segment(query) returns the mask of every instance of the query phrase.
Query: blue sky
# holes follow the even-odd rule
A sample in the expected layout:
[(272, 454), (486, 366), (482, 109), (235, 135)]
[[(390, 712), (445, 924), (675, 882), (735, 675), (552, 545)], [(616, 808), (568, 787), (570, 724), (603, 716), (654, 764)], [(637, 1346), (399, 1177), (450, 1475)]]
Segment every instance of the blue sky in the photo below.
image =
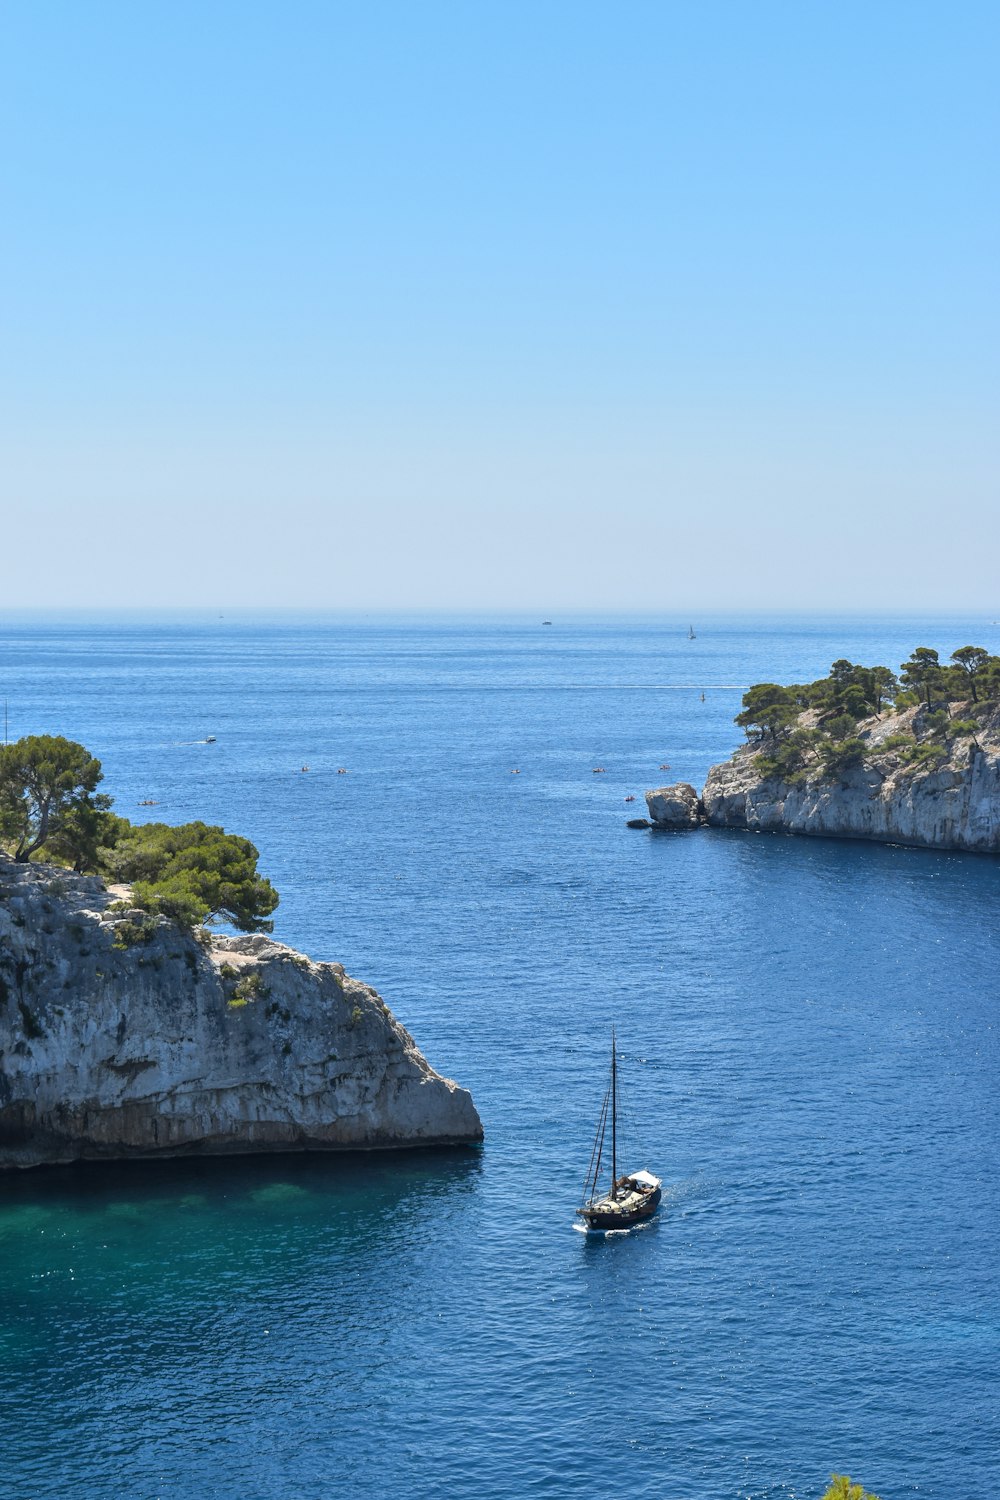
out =
[(992, 4), (729, 4), (449, 3), (25, 3), (0, 5), (0, 430), (5, 547), (0, 607), (111, 604), (530, 609), (997, 608), (998, 521), (998, 8)]

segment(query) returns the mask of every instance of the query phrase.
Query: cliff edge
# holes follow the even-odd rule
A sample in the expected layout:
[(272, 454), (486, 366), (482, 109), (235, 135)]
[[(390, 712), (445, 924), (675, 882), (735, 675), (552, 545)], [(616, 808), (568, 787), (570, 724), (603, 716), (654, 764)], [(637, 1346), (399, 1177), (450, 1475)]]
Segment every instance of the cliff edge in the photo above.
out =
[[(713, 766), (692, 814), (692, 788), (682, 784), (645, 793), (654, 827), (684, 828), (698, 825), (873, 840), (940, 849), (1000, 854), (1000, 711), (995, 706), (972, 721), (955, 715), (956, 733), (942, 731), (940, 717), (918, 707), (874, 716), (857, 725), (856, 737), (861, 747), (852, 759), (834, 769), (814, 757), (787, 776), (760, 766), (762, 743), (758, 741), (739, 748), (729, 761)], [(805, 712), (798, 721), (807, 731), (815, 716)], [(956, 706), (971, 713), (972, 705)]]
[(15, 863), (0, 854), (0, 1169), (83, 1159), (456, 1144), (480, 1141), (484, 1131), (470, 1094), (433, 1070), (375, 991), (347, 975), (338, 963), (317, 963), (262, 935), (200, 939), (172, 922), (125, 909), (129, 892), (55, 867)]

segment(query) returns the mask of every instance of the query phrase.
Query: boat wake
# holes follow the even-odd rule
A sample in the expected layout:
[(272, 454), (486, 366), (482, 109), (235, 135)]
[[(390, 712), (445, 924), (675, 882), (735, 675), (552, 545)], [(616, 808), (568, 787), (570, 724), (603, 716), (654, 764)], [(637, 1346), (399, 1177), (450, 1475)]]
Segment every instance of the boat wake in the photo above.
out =
[(658, 1217), (654, 1217), (622, 1228), (602, 1229), (594, 1229), (575, 1221), (572, 1226), (574, 1230), (589, 1239), (608, 1239), (628, 1236), (635, 1233), (653, 1228), (658, 1222)]

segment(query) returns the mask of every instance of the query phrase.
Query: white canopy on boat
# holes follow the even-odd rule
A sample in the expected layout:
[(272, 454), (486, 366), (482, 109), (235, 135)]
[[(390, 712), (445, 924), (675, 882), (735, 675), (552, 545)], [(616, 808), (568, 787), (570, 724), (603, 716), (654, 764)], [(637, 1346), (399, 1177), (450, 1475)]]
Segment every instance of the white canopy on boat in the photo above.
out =
[(644, 1170), (636, 1172), (630, 1174), (630, 1179), (641, 1186), (656, 1187), (660, 1185), (661, 1180)]

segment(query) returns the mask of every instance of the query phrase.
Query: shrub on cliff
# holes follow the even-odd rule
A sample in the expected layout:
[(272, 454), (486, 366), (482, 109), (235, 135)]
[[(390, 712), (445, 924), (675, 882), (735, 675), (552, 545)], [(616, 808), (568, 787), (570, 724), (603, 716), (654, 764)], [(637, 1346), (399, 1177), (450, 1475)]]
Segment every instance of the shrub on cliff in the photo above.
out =
[(835, 741), (827, 741), (820, 745), (819, 752), (825, 771), (831, 775), (838, 775), (850, 766), (859, 764), (863, 761), (867, 748), (864, 741), (854, 736), (843, 740)]
[(876, 747), (878, 751), (888, 752), (903, 749), (907, 749), (916, 745), (916, 740), (914, 734), (907, 732), (901, 732), (884, 738)]
[(774, 744), (754, 757), (754, 765), (764, 778), (772, 777), (793, 783), (803, 780), (807, 771), (807, 765), (813, 745), (819, 737), (818, 731), (800, 728), (791, 732), (787, 739)]
[(110, 854), (107, 863), (110, 874), (132, 884), (135, 901), (148, 911), (168, 917), (189, 927), (219, 917), (244, 931), (270, 931), (273, 925), (268, 919), (280, 900), (271, 884), (257, 873), (258, 850), (249, 840), (223, 832), (222, 828), (198, 822), (173, 827), (160, 823), (131, 826)]
[(927, 742), (920, 744), (916, 743), (901, 752), (901, 760), (915, 769), (934, 770), (948, 757), (948, 751), (945, 745), (938, 742)]

